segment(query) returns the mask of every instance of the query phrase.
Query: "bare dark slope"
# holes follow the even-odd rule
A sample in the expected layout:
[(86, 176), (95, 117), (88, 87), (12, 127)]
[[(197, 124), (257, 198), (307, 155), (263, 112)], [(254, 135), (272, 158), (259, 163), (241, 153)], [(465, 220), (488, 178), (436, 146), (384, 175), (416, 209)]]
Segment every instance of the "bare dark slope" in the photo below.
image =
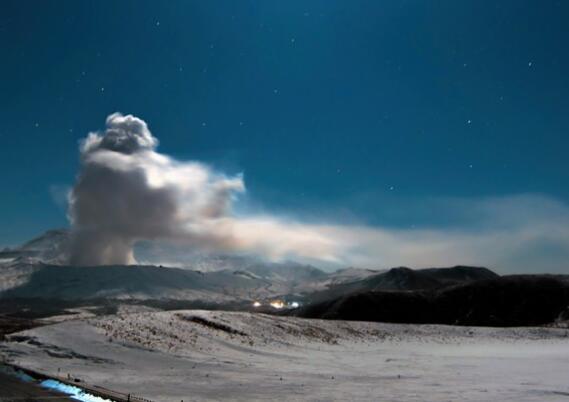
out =
[(374, 275), (361, 280), (333, 285), (326, 290), (311, 295), (307, 298), (313, 302), (329, 300), (336, 297), (340, 297), (352, 293), (379, 290), (429, 290), (480, 280), (498, 278), (499, 275), (486, 268), (480, 267), (457, 266), (449, 268), (430, 268), (415, 270), (404, 267), (393, 268), (385, 272)]
[(372, 290), (408, 290), (433, 289), (478, 280), (496, 278), (500, 276), (486, 268), (480, 267), (457, 266), (450, 268), (430, 268), (415, 270), (405, 267), (393, 268), (386, 272), (363, 280), (363, 287)]
[(345, 296), (309, 305), (294, 312), (295, 315), (308, 318), (315, 318), (410, 323), (427, 323), (482, 326), (527, 326), (548, 324), (554, 321), (569, 307), (569, 287), (563, 279), (552, 276), (520, 275), (487, 279), (433, 290), (393, 291), (378, 290), (352, 293)]

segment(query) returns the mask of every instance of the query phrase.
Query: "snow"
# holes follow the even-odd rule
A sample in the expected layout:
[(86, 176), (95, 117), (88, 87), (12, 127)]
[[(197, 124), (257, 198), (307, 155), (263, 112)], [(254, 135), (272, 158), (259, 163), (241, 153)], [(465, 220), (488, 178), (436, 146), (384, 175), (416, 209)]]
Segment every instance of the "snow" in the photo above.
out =
[[(308, 293), (325, 288), (328, 281), (326, 274), (313, 268), (296, 265), (285, 266), (269, 265), (250, 268), (265, 273), (261, 276), (250, 271), (230, 270), (207, 272), (151, 266), (110, 266), (82, 267), (47, 265), (19, 261), (14, 263), (0, 264), (0, 292), (7, 292), (4, 297), (45, 298), (71, 300), (108, 298), (117, 300), (136, 299), (140, 300), (157, 299), (227, 303), (269, 299), (284, 295)], [(305, 279), (315, 272), (318, 274), (313, 278)]]
[(0, 261), (0, 292), (19, 287), (27, 283), (34, 272), (38, 271), (40, 268), (39, 266), (31, 263), (15, 261)]
[(114, 316), (69, 321), (21, 332), (2, 345), (0, 351), (22, 366), (48, 373), (70, 373), (89, 383), (159, 401), (217, 400), (221, 399), (248, 400), (328, 400), (481, 401), (496, 400), (505, 401), (566, 400), (569, 393), (569, 338), (567, 329), (551, 328), (483, 328), (312, 320), (252, 313), (187, 310), (186, 311), (123, 313)]
[(324, 282), (327, 287), (331, 285), (336, 285), (344, 283), (353, 282), (365, 279), (371, 276), (386, 272), (385, 270), (375, 270), (356, 268), (351, 267), (349, 268), (341, 269), (334, 272), (328, 274), (328, 281)]

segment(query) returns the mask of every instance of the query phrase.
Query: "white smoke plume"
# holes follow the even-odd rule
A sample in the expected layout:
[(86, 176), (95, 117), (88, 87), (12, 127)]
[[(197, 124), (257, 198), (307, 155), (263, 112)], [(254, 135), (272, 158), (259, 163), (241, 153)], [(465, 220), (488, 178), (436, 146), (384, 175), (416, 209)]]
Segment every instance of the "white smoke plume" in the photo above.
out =
[(115, 113), (107, 117), (105, 131), (101, 133), (90, 133), (81, 146), (81, 171), (69, 198), (69, 215), (73, 229), (70, 263), (77, 265), (134, 264), (133, 245), (137, 240), (168, 240), (182, 242), (191, 248), (203, 250), (242, 251), (254, 252), (273, 258), (280, 258), (289, 255), (333, 261), (338, 244), (316, 230), (300, 225), (285, 225), (272, 218), (236, 218), (231, 210), (236, 193), (245, 192), (243, 176), (228, 177), (199, 162), (180, 162), (155, 151), (159, 141), (152, 135), (144, 121), (134, 116)]
[(189, 251), (241, 252), (263, 256), (273, 260), (288, 258), (307, 261), (316, 261), (336, 267), (351, 265), (372, 268), (382, 268), (401, 265), (416, 267), (464, 264), (489, 266), (503, 272), (567, 272), (569, 255), (569, 207), (566, 203), (544, 196), (528, 195), (455, 201), (443, 205), (444, 212), (462, 215), (473, 223), (453, 228), (396, 229), (356, 225), (310, 224), (281, 219), (271, 215), (237, 215), (233, 208), (237, 196), (245, 191), (243, 175), (229, 177), (200, 162), (181, 162), (156, 151), (158, 140), (152, 135), (144, 121), (133, 116), (116, 113), (107, 117), (105, 132), (90, 133), (81, 145), (81, 169), (75, 185), (69, 195), (69, 216), (73, 228), (70, 256), (70, 262), (75, 265), (134, 264), (133, 245), (140, 240), (154, 240), (173, 243)]

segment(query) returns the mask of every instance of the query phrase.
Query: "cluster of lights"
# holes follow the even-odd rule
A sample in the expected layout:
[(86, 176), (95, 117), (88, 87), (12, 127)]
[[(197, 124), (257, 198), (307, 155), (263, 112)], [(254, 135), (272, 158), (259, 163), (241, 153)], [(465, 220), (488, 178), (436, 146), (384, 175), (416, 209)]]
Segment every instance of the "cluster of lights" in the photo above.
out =
[[(300, 303), (295, 301), (291, 302), (286, 302), (282, 300), (273, 300), (268, 303), (271, 307), (275, 309), (292, 308), (298, 308), (300, 305)], [(262, 303), (258, 301), (254, 301), (253, 303), (253, 307), (256, 308), (262, 307), (263, 305)]]

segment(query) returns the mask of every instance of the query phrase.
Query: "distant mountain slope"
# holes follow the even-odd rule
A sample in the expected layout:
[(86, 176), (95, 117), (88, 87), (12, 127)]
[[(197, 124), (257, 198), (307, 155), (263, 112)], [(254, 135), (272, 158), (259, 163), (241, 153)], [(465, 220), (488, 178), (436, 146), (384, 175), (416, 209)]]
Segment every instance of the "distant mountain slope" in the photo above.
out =
[(247, 266), (245, 270), (257, 276), (268, 279), (278, 279), (295, 283), (320, 280), (326, 278), (327, 274), (319, 269), (309, 265), (305, 265), (293, 262), (279, 263), (263, 263), (260, 262)]
[(456, 266), (449, 268), (430, 268), (413, 270), (409, 268), (403, 267), (393, 268), (387, 271), (367, 276), (362, 279), (358, 279), (353, 281), (346, 281), (335, 283), (330, 283), (327, 289), (313, 294), (310, 297), (312, 301), (321, 301), (355, 292), (360, 292), (378, 290), (411, 290), (434, 289), (473, 281), (496, 278), (500, 276), (487, 268), (479, 267)]
[(518, 275), (479, 280), (437, 289), (408, 291), (394, 290), (376, 290), (352, 293), (298, 309), (294, 314), (306, 318), (316, 318), (407, 323), (426, 323), (489, 326), (518, 326), (539, 325), (551, 323), (566, 311), (569, 305), (569, 287), (564, 277), (541, 275)]
[(286, 284), (275, 284), (262, 279), (247, 277), (227, 271), (205, 273), (189, 270), (148, 266), (121, 266), (77, 267), (44, 265), (38, 267), (33, 272), (29, 272), (28, 280), (17, 286), (0, 293), (1, 298), (45, 298), (70, 300), (102, 298), (117, 299), (173, 299), (221, 301), (267, 297), (278, 291), (286, 291)]
[(486, 268), (480, 267), (456, 266), (449, 268), (430, 268), (415, 270), (404, 267), (393, 268), (386, 272), (366, 279), (362, 281), (363, 287), (372, 290), (377, 290), (381, 289), (390, 290), (407, 290), (432, 289), (461, 283), (486, 279), (498, 278), (500, 276)]
[[(70, 229), (56, 229), (48, 231), (21, 245), (0, 252), (0, 293), (0, 297), (49, 298), (72, 300), (99, 298), (132, 299), (213, 300), (225, 300), (229, 298), (243, 300), (274, 298), (285, 298), (290, 294), (296, 300), (301, 300), (303, 295), (324, 289), (331, 283), (337, 284), (364, 276), (369, 271), (353, 269), (340, 273), (328, 274), (312, 266), (291, 261), (271, 262), (249, 255), (193, 254), (184, 247), (147, 241), (136, 243), (134, 256), (149, 263), (125, 267), (73, 267), (65, 266), (66, 255), (70, 239)], [(162, 268), (160, 261), (171, 262), (170, 269)]]
[(49, 263), (61, 263), (65, 262), (70, 235), (69, 230), (65, 229), (54, 229), (49, 230), (38, 236), (28, 241), (21, 245), (0, 251), (0, 261), (8, 262), (20, 259), (32, 259), (36, 261), (41, 261)]
[[(253, 256), (235, 255), (205, 255), (180, 257), (184, 268), (167, 268), (151, 265), (76, 267), (44, 263), (40, 261), (59, 261), (69, 239), (69, 230), (51, 230), (18, 247), (5, 251), (0, 257), (0, 304), (5, 307), (16, 304), (35, 308), (45, 300), (54, 305), (58, 303), (68, 306), (94, 304), (139, 303), (167, 308), (188, 302), (202, 303), (230, 309), (250, 309), (254, 301), (261, 301), (263, 311), (272, 311), (268, 302), (277, 299), (304, 305), (297, 313), (307, 317), (378, 321), (483, 325), (534, 325), (552, 321), (569, 303), (566, 295), (569, 284), (568, 278), (547, 276), (501, 277), (487, 268), (462, 266), (443, 268), (412, 269), (403, 267), (380, 271), (352, 268), (326, 273), (312, 266), (291, 261), (274, 263)], [(158, 259), (167, 248), (144, 241), (140, 246), (141, 254)]]
[[(413, 270), (406, 268), (395, 268), (385, 272), (353, 268), (327, 273), (315, 267), (290, 261), (277, 263), (264, 261), (253, 256), (231, 255), (203, 255), (186, 261), (189, 265), (182, 269), (148, 265), (101, 267), (73, 267), (50, 264), (49, 260), (60, 263), (62, 253), (69, 241), (69, 231), (65, 229), (49, 231), (10, 251), (12, 255), (0, 262), (0, 298), (45, 298), (65, 300), (110, 299), (160, 299), (217, 301), (238, 300), (245, 301), (274, 298), (283, 298), (306, 303), (341, 296), (356, 291), (365, 291), (381, 289), (400, 289), (405, 290), (428, 289), (498, 276), (485, 268), (455, 267), (448, 269), (433, 268), (422, 270)], [(162, 245), (153, 245), (142, 241), (140, 250), (152, 250), (155, 257), (164, 250)]]
[(175, 300), (198, 300), (212, 302), (247, 301), (267, 299), (306, 292), (310, 292), (318, 281), (327, 277), (325, 273), (313, 267), (296, 264), (277, 264), (251, 266), (249, 271), (231, 270), (204, 272), (185, 269), (148, 266), (109, 266), (83, 267), (34, 264), (18, 261), (0, 265), (0, 299), (19, 298), (35, 298), (69, 300), (106, 299), (129, 299), (146, 300), (150, 299)]
[(58, 248), (69, 240), (69, 230), (65, 229), (53, 229), (47, 231), (40, 235), (30, 240), (17, 248), (20, 250), (27, 250), (40, 251), (53, 250)]
[(386, 272), (385, 270), (362, 269), (362, 268), (349, 267), (349, 268), (340, 269), (336, 271), (329, 273), (327, 279), (326, 284), (328, 288), (344, 283), (360, 281), (367, 278)]

